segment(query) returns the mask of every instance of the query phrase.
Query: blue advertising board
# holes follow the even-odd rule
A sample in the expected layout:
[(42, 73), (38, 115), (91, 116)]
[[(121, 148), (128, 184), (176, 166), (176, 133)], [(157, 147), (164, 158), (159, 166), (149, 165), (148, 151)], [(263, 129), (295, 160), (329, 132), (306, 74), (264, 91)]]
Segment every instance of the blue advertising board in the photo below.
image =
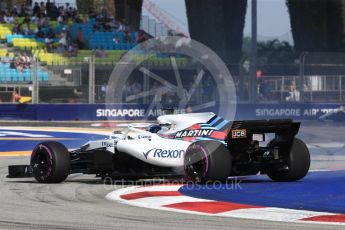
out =
[[(113, 104), (111, 105), (97, 104), (16, 104), (2, 104), (0, 107), (0, 120), (39, 120), (43, 121), (54, 120), (79, 120), (83, 121), (104, 120), (129, 120), (154, 119), (158, 116), (164, 113), (161, 109), (155, 109), (147, 111), (148, 107), (147, 105), (137, 104)], [(299, 104), (238, 104), (237, 107), (236, 119), (242, 120), (246, 119), (280, 119), (289, 118), (297, 120), (316, 120), (323, 114), (338, 110), (340, 104)]]

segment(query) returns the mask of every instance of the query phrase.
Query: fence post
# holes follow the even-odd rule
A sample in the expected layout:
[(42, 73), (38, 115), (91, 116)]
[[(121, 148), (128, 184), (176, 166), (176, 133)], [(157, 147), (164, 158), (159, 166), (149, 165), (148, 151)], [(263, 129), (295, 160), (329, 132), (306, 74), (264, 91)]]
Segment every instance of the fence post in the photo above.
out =
[(304, 102), (304, 84), (305, 78), (304, 80), (305, 70), (305, 57), (307, 56), (308, 52), (303, 52), (302, 54), (301, 52), (300, 59), (300, 66), (299, 70), (300, 74), (299, 72), (300, 78), (299, 84), (300, 92), (301, 92), (300, 95), (300, 102)]
[(280, 94), (281, 98), (281, 102), (285, 101), (284, 94), (285, 80), (285, 76), (282, 77), (281, 86), (281, 93)]
[(257, 64), (257, 0), (252, 0), (252, 7), (251, 12), (252, 18), (251, 39), (251, 57), (250, 72), (249, 89), (250, 87), (249, 93), (250, 91), (250, 100), (252, 103), (256, 103), (257, 99), (257, 80), (256, 76)]
[(342, 95), (342, 76), (339, 75), (339, 79), (338, 82), (339, 86), (338, 84), (339, 90), (339, 100), (342, 104), (343, 100)]
[(89, 59), (89, 104), (94, 104), (95, 102), (95, 56), (93, 53)]
[(33, 84), (32, 89), (32, 100), (33, 104), (38, 104), (39, 102), (39, 86), (38, 69), (38, 61), (36, 57), (33, 57), (32, 81)]

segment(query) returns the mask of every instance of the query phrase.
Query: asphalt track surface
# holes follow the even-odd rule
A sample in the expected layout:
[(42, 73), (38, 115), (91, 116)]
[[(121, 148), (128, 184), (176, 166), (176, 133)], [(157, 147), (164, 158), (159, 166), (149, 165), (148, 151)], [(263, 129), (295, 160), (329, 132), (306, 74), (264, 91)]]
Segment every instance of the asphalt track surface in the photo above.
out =
[[(163, 211), (134, 207), (106, 200), (105, 196), (110, 192), (122, 186), (116, 185), (106, 185), (91, 176), (79, 175), (70, 176), (65, 183), (57, 184), (38, 184), (32, 179), (6, 179), (7, 166), (11, 164), (25, 164), (29, 161), (27, 155), (19, 157), (0, 157), (0, 229), (208, 229), (325, 229), (344, 229), (344, 226), (274, 222), (257, 220), (251, 220), (194, 215)], [(315, 146), (311, 149), (313, 162), (312, 169), (344, 169), (345, 163), (343, 158), (345, 151), (340, 144), (344, 139), (343, 133), (345, 126), (323, 124), (321, 125), (308, 125), (301, 128), (300, 137), (308, 143)], [(330, 146), (317, 144), (320, 143), (330, 143)]]

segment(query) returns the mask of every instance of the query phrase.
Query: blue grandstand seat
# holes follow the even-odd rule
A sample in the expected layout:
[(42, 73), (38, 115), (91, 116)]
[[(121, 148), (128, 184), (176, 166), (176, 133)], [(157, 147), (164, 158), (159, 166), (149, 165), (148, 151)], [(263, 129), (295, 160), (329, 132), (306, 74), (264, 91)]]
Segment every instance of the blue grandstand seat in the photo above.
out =
[(39, 42), (44, 43), (45, 41), (45, 39), (43, 38), (37, 38), (36, 41)]
[(43, 81), (48, 81), (49, 79), (49, 74), (46, 72), (44, 72), (43, 75)]
[(96, 23), (96, 19), (94, 18), (90, 18), (89, 22), (92, 26), (93, 25)]
[(17, 77), (18, 81), (24, 81), (24, 73), (22, 72), (18, 72)]
[(63, 25), (59, 24), (61, 25), (56, 26), (54, 30), (55, 33), (57, 34), (61, 33), (63, 28), (64, 28), (64, 25)]
[(105, 49), (107, 50), (111, 50), (112, 49), (112, 45), (108, 43), (105, 44)]
[(25, 81), (32, 81), (32, 73), (30, 72), (26, 72), (28, 71), (24, 72), (24, 77)]
[(138, 34), (138, 32), (132, 32), (131, 35), (131, 39), (132, 41), (136, 41)]
[[(21, 72), (11, 68), (9, 64), (0, 63), (0, 82), (8, 82), (6, 83), (13, 82), (17, 82), (32, 81), (32, 69), (25, 69)], [(48, 72), (41, 70), (40, 71), (39, 69), (38, 74), (39, 81), (47, 81), (49, 80), (49, 76)]]
[(34, 36), (32, 35), (14, 34), (10, 34), (12, 35), (7, 35), (6, 37), (6, 41), (8, 44), (12, 44), (13, 43), (13, 39), (16, 38), (34, 38)]
[(5, 75), (4, 81), (5, 80), (7, 82), (8, 82), (12, 81), (11, 76), (9, 72), (8, 71)]
[(18, 74), (16, 70), (15, 72), (11, 72), (10, 77), (11, 75), (12, 81), (18, 81)]
[(43, 72), (39, 71), (38, 72), (38, 80), (41, 81), (43, 80)]

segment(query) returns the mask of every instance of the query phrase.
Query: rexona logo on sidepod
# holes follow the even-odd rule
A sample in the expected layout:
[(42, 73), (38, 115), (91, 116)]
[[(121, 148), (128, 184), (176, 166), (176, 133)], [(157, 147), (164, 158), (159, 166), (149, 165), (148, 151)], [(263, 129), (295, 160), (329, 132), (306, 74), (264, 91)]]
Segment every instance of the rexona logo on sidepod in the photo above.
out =
[(151, 152), (152, 153), (151, 155), (155, 158), (181, 158), (185, 152), (185, 150), (165, 150), (157, 148), (154, 148), (146, 152), (143, 152), (144, 157), (147, 159)]

